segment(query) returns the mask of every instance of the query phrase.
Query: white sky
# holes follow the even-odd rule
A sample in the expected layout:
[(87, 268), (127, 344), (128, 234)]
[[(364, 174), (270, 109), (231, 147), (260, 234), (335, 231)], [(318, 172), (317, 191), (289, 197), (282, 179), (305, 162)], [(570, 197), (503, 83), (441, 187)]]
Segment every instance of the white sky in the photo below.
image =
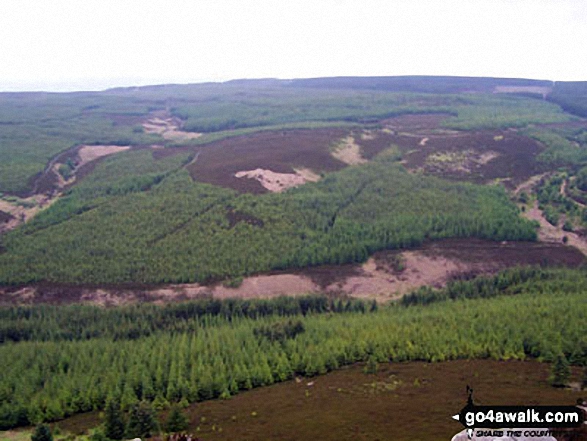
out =
[(126, 0), (0, 0), (0, 90), (97, 90), (111, 87), (175, 82), (180, 83), (266, 77), (289, 78), (354, 75), (447, 75), (517, 77), (557, 80), (587, 80), (587, 0), (240, 0), (142, 1)]

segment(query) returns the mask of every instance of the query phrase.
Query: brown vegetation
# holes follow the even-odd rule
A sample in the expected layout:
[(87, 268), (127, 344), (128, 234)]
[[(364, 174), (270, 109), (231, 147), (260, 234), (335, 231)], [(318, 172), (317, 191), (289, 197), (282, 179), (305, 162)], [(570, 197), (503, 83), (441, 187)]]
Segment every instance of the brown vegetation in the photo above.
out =
[[(321, 266), (286, 272), (276, 272), (247, 277), (236, 287), (225, 286), (222, 282), (210, 285), (190, 284), (155, 286), (77, 286), (61, 284), (40, 284), (26, 287), (0, 288), (0, 304), (65, 303), (87, 302), (106, 306), (139, 302), (162, 302), (177, 301), (210, 296), (221, 298), (268, 298), (283, 295), (302, 295), (310, 293), (325, 293), (335, 296), (348, 296), (388, 301), (425, 285), (442, 287), (451, 280), (472, 277), (483, 274), (494, 274), (503, 269), (518, 265), (544, 265), (577, 267), (586, 259), (578, 249), (559, 243), (495, 242), (472, 239), (451, 239), (428, 243), (410, 251), (384, 251), (376, 253), (363, 265)], [(245, 222), (255, 224), (261, 221), (233, 210), (230, 223)]]
[[(191, 405), (186, 411), (190, 421), (190, 431), (209, 441), (230, 439), (247, 440), (345, 440), (349, 439), (370, 440), (448, 440), (463, 428), (450, 417), (466, 405), (466, 385), (473, 387), (476, 405), (573, 405), (582, 393), (549, 386), (548, 380), (550, 369), (549, 364), (532, 361), (458, 360), (437, 363), (414, 362), (408, 363), (380, 363), (377, 374), (364, 374), (362, 365), (356, 365), (312, 379), (298, 379), (242, 393), (228, 400), (215, 400)], [(79, 433), (99, 423), (98, 413), (77, 415), (59, 423), (62, 430)], [(573, 369), (573, 376), (579, 378), (579, 369)]]
[[(541, 152), (542, 148), (537, 142), (529, 138), (509, 132), (490, 131), (486, 132), (468, 133), (457, 136), (447, 135), (430, 135), (424, 146), (420, 145), (413, 147), (404, 155), (405, 165), (408, 169), (419, 170), (445, 178), (466, 180), (478, 183), (486, 183), (499, 179), (503, 181), (508, 188), (514, 188), (538, 173), (539, 168), (535, 161), (535, 157)], [(400, 138), (395, 142), (406, 149), (409, 142)]]
[(220, 140), (203, 146), (197, 161), (187, 167), (193, 179), (198, 181), (235, 189), (242, 192), (261, 193), (269, 191), (258, 180), (238, 178), (234, 176), (239, 172), (259, 169), (268, 170), (276, 174), (304, 175), (296, 173), (296, 169), (309, 169), (316, 173), (340, 170), (346, 165), (331, 156), (329, 149), (331, 144), (344, 137), (347, 131), (343, 129), (317, 129), (315, 130), (290, 130), (262, 132)]

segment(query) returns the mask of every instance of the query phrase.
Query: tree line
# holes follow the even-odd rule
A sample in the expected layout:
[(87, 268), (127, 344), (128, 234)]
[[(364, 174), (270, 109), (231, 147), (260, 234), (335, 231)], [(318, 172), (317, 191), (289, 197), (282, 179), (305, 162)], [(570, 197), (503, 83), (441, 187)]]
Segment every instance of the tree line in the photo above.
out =
[[(32, 423), (57, 420), (76, 413), (104, 408), (108, 400), (116, 400), (125, 412), (141, 401), (151, 402), (154, 408), (164, 408), (173, 403), (188, 403), (215, 398), (227, 398), (242, 391), (287, 380), (297, 375), (311, 376), (322, 374), (357, 361), (396, 362), (423, 360), (433, 362), (461, 358), (523, 359), (529, 357), (553, 362), (560, 353), (572, 364), (585, 364), (587, 360), (587, 338), (584, 331), (584, 300), (587, 289), (587, 278), (582, 270), (568, 270), (544, 278), (540, 273), (528, 278), (509, 276), (495, 283), (511, 295), (498, 295), (486, 298), (464, 298), (407, 307), (398, 304), (381, 308), (370, 313), (350, 312), (283, 316), (276, 315), (253, 318), (216, 316), (189, 319), (190, 326), (180, 331), (164, 329), (136, 339), (115, 341), (111, 336), (74, 341), (39, 341), (7, 342), (0, 346), (0, 427), (5, 428)], [(483, 285), (464, 281), (472, 291), (484, 291)]]
[[(412, 174), (384, 155), (370, 163), (329, 174), (323, 179), (280, 194), (251, 195), (196, 182), (183, 169), (173, 170), (186, 159), (181, 155), (169, 158), (162, 164), (149, 157), (146, 152), (131, 152), (126, 156), (104, 162), (94, 176), (22, 227), (2, 237), (4, 252), (0, 254), (0, 284), (13, 285), (42, 281), (73, 283), (206, 283), (268, 271), (328, 264), (361, 263), (377, 250), (413, 247), (427, 240), (451, 237), (474, 237), (495, 240), (536, 240), (535, 225), (521, 217), (502, 188), (448, 182), (432, 177)], [(165, 175), (159, 182), (150, 184), (148, 192), (129, 184), (150, 175)], [(232, 212), (240, 212), (242, 218), (257, 219), (255, 223), (229, 221)], [(140, 165), (129, 166), (126, 175), (119, 168), (134, 161)]]

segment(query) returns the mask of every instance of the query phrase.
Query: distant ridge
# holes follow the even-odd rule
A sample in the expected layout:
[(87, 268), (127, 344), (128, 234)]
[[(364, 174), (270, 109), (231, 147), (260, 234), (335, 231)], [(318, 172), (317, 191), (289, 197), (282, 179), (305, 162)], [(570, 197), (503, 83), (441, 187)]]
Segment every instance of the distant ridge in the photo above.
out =
[(549, 80), (520, 79), (512, 78), (434, 76), (401, 76), (387, 77), (380, 76), (376, 77), (333, 77), (302, 79), (296, 79), (289, 82), (289, 87), (332, 88), (381, 90), (403, 92), (453, 93), (474, 92), (492, 93), (496, 87), (512, 86), (519, 87), (553, 87), (554, 82)]

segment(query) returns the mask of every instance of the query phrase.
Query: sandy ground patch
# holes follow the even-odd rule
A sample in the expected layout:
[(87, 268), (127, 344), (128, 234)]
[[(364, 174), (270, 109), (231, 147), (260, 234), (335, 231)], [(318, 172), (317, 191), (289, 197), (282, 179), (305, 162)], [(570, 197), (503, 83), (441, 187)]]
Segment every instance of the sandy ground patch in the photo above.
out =
[(538, 209), (538, 204), (536, 201), (533, 207), (523, 213), (526, 218), (537, 221), (539, 222), (540, 226), (538, 233), (539, 240), (543, 242), (562, 243), (564, 237), (566, 236), (568, 240), (567, 245), (572, 246), (580, 250), (583, 254), (587, 256), (587, 240), (575, 233), (562, 230), (562, 227), (554, 226), (547, 221), (544, 216), (542, 210)]
[(56, 199), (43, 194), (38, 194), (21, 200), (23, 205), (21, 205), (17, 202), (12, 202), (0, 199), (0, 210), (14, 217), (7, 222), (0, 224), (0, 233), (6, 232), (15, 228), (22, 223), (28, 221), (40, 211), (48, 207), (54, 203)]
[(235, 175), (236, 178), (245, 178), (254, 179), (261, 183), (263, 187), (272, 192), (281, 192), (293, 187), (305, 184), (307, 182), (317, 182), (321, 177), (308, 169), (295, 169), (296, 173), (279, 173), (264, 169), (259, 168), (254, 170), (237, 172)]
[(354, 297), (374, 299), (385, 301), (393, 298), (397, 298), (419, 287), (427, 285), (437, 287), (443, 287), (454, 273), (470, 271), (472, 268), (468, 265), (455, 259), (449, 259), (437, 256), (427, 256), (418, 251), (407, 251), (400, 254), (404, 260), (405, 269), (397, 274), (385, 269), (379, 269), (375, 259), (371, 258), (361, 266), (362, 274), (349, 277), (343, 281), (329, 285), (327, 291), (348, 293)]
[(189, 284), (179, 284), (156, 286), (128, 287), (99, 286), (93, 287), (59, 284), (41, 284), (17, 288), (0, 287), (0, 305), (47, 303), (53, 304), (74, 303), (91, 303), (106, 306), (143, 302), (164, 303), (200, 298), (269, 298), (282, 295), (291, 296), (322, 293), (333, 297), (348, 296), (385, 302), (397, 298), (422, 286), (442, 287), (455, 278), (469, 278), (482, 274), (493, 274), (503, 269), (518, 265), (550, 265), (576, 267), (585, 262), (585, 257), (578, 249), (563, 245), (561, 240), (555, 243), (515, 242), (495, 242), (476, 239), (449, 239), (442, 241), (430, 242), (417, 249), (402, 251), (383, 251), (375, 253), (365, 264), (333, 266), (328, 265), (286, 272), (270, 273), (246, 277), (238, 287), (230, 288), (220, 282), (211, 285)]
[(76, 179), (75, 172), (88, 163), (100, 158), (121, 152), (130, 149), (130, 146), (106, 145), (82, 145), (77, 148), (75, 164), (75, 168), (71, 172), (71, 177), (66, 180), (59, 171), (60, 167), (64, 165), (63, 163), (55, 162), (46, 173), (53, 173), (56, 179), (55, 190), (62, 190), (65, 186), (73, 184)]
[(201, 137), (203, 133), (189, 132), (181, 131), (181, 121), (176, 118), (167, 116), (156, 116), (141, 124), (146, 133), (150, 133), (157, 134), (168, 140), (184, 140), (195, 139)]
[(475, 162), (480, 165), (484, 165), (500, 156), (497, 152), (489, 151), (488, 152), (484, 152), (476, 158), (475, 157)]
[(61, 195), (61, 190), (65, 187), (75, 182), (75, 172), (84, 165), (99, 158), (121, 152), (130, 149), (130, 146), (103, 145), (82, 145), (77, 148), (76, 156), (78, 160), (76, 161), (75, 168), (72, 172), (72, 177), (67, 180), (59, 173), (59, 169), (63, 164), (53, 160), (44, 173), (44, 177), (51, 174), (55, 176), (55, 183), (51, 192), (39, 193), (23, 199), (18, 198), (14, 201), (8, 201), (0, 198), (0, 210), (10, 214), (14, 217), (7, 222), (0, 224), (0, 233), (6, 232), (15, 228), (22, 223), (28, 221), (40, 211), (52, 205)]
[(364, 140), (374, 140), (376, 137), (372, 131), (370, 130), (366, 130), (361, 133), (361, 139)]
[(294, 274), (278, 274), (276, 275), (263, 275), (246, 278), (239, 288), (228, 288), (222, 285), (216, 286), (212, 292), (212, 296), (221, 298), (236, 297), (247, 298), (262, 297), (267, 298), (285, 295), (292, 296), (318, 292), (319, 288), (317, 284), (307, 277)]
[(307, 182), (316, 182), (320, 180), (321, 178), (320, 176), (310, 169), (306, 168), (295, 168), (295, 173), (303, 177)]
[(63, 164), (57, 163), (53, 165), (51, 169), (52, 173), (56, 176), (57, 181), (56, 185), (58, 188), (62, 188), (66, 186), (67, 185), (72, 184), (75, 180), (75, 176), (73, 175), (68, 179), (67, 180), (63, 177), (59, 171), (60, 166)]
[(362, 164), (368, 161), (362, 157), (361, 152), (361, 148), (358, 144), (357, 145), (353, 136), (348, 136), (342, 140), (340, 144), (335, 147), (332, 152), (332, 156), (341, 161), (349, 165), (353, 165)]

